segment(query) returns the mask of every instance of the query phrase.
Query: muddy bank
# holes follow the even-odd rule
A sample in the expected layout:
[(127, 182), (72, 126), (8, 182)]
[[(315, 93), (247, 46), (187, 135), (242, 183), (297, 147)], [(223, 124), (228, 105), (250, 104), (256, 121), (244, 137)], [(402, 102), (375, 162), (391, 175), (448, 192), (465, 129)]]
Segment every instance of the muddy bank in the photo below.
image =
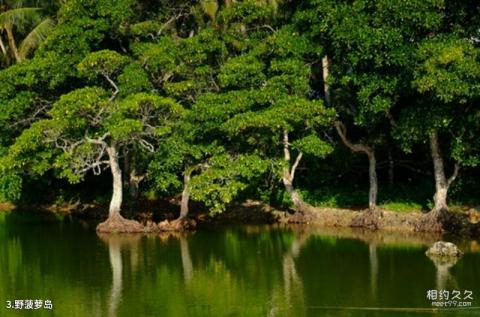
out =
[(14, 204), (5, 202), (0, 202), (0, 212), (3, 212), (12, 211), (16, 209), (16, 206)]
[(379, 209), (372, 211), (367, 210), (355, 211), (342, 209), (320, 208), (311, 207), (303, 213), (297, 213), (292, 216), (286, 216), (282, 221), (292, 223), (311, 223), (327, 227), (346, 227), (361, 228), (373, 230), (399, 231), (412, 232), (449, 233), (472, 236), (476, 237), (480, 236), (480, 222), (478, 222), (478, 215), (471, 213), (455, 213), (447, 211), (423, 213), (419, 212), (411, 212), (405, 213)]
[(471, 210), (465, 213), (457, 212), (427, 213), (417, 212), (398, 212), (382, 209), (378, 209), (373, 212), (368, 210), (357, 210), (333, 208), (321, 208), (309, 206), (304, 212), (282, 211), (257, 201), (248, 201), (234, 206), (226, 212), (215, 217), (212, 221), (220, 223), (271, 223), (304, 224), (314, 225), (329, 228), (354, 228), (367, 229), (373, 231), (425, 232), (430, 233), (450, 233), (480, 237), (480, 213)]
[[(303, 213), (276, 209), (271, 206), (255, 200), (248, 200), (244, 202), (232, 204), (224, 213), (210, 216), (204, 206), (192, 206), (190, 216), (180, 221), (175, 221), (179, 214), (179, 206), (176, 201), (141, 201), (131, 205), (125, 204), (122, 219), (106, 221), (99, 226), (98, 231), (103, 232), (139, 232), (188, 231), (210, 224), (272, 224), (276, 223), (293, 224), (306, 224), (319, 226), (327, 228), (359, 228), (374, 231), (393, 231), (408, 232), (451, 233), (476, 237), (480, 237), (480, 213), (473, 210), (466, 212), (447, 212), (440, 214), (413, 212), (398, 212), (381, 209), (374, 211), (331, 208), (318, 208), (309, 206)], [(97, 204), (75, 204), (29, 207), (30, 210), (43, 210), (54, 213), (68, 214), (78, 218), (103, 220), (107, 219), (107, 208)], [(10, 210), (13, 205), (6, 205)], [(23, 206), (22, 210), (26, 210)]]

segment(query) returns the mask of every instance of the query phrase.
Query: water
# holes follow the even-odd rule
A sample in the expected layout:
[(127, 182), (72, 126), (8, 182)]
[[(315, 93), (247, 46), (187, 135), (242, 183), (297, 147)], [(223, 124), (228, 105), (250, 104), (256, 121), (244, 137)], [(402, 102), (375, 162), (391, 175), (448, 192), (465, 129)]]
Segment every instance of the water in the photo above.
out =
[[(0, 316), (59, 316), (63, 317), (118, 316), (136, 317), (151, 316), (480, 316), (480, 310), (473, 308), (461, 310), (447, 309), (435, 311), (425, 296), (428, 289), (467, 290), (473, 291), (472, 307), (480, 307), (480, 244), (476, 241), (457, 241), (467, 253), (456, 263), (436, 263), (424, 255), (427, 245), (435, 241), (436, 237), (299, 227), (222, 227), (202, 230), (192, 234), (171, 236), (149, 235), (120, 235), (98, 236), (88, 223), (53, 217), (47, 219), (19, 213), (0, 213)], [(17, 299), (50, 299), (53, 303), (53, 310), (17, 311), (6, 309), (6, 301)]]

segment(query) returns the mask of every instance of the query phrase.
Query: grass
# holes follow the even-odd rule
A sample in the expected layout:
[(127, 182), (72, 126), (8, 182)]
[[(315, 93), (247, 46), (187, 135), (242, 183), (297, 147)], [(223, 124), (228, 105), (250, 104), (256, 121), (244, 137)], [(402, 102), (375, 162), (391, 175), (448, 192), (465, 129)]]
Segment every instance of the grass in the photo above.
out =
[(419, 204), (414, 202), (394, 201), (388, 201), (390, 202), (380, 203), (379, 208), (403, 213), (412, 212), (418, 211), (419, 212), (423, 210), (423, 206)]
[[(413, 187), (405, 186), (398, 186), (394, 188), (384, 188), (380, 189), (377, 203), (379, 208), (402, 213), (427, 211), (433, 208), (432, 196), (434, 192), (427, 186), (417, 186)], [(316, 207), (351, 209), (364, 209), (368, 208), (368, 188), (352, 188), (330, 187), (325, 187), (313, 190), (298, 190), (306, 202)], [(450, 211), (462, 213), (470, 209), (478, 210), (479, 202), (452, 198), (449, 203)], [(288, 195), (284, 194), (283, 203), (289, 203), (289, 199)]]
[[(315, 190), (299, 190), (305, 201), (312, 205), (317, 207), (332, 208), (359, 209), (368, 208), (368, 188), (323, 187)], [(383, 209), (404, 213), (413, 212), (420, 212), (423, 210), (428, 210), (431, 204), (429, 194), (426, 190), (413, 190), (408, 187), (400, 186), (393, 189), (386, 188), (379, 192), (378, 206)]]
[(322, 188), (312, 191), (304, 190), (300, 190), (300, 193), (304, 200), (310, 204), (317, 207), (338, 208), (357, 208), (361, 207), (368, 206), (368, 193), (358, 189), (343, 189)]

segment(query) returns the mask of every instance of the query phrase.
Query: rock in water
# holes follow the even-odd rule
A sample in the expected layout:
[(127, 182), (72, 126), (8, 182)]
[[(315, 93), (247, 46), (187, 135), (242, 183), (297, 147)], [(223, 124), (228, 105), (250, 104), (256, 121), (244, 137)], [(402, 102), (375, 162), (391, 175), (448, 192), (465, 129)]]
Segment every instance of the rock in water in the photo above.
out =
[(459, 257), (463, 255), (463, 252), (454, 244), (450, 242), (439, 241), (434, 243), (434, 245), (427, 250), (426, 255), (430, 256), (451, 257)]

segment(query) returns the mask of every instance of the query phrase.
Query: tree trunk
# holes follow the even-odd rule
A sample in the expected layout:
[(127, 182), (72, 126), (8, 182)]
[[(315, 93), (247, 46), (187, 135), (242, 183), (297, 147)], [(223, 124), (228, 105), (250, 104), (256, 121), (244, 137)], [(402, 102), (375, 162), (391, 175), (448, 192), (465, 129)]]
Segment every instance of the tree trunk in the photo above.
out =
[(324, 88), (324, 97), (326, 105), (330, 107), (331, 103), (330, 88), (327, 81), (328, 80), (330, 63), (329, 59), (327, 55), (325, 55), (322, 59), (322, 67), (323, 73), (322, 71), (323, 76)]
[(129, 178), (129, 186), (128, 184), (129, 191), (129, 195), (131, 199), (136, 200), (138, 199), (140, 191), (140, 183), (143, 178), (142, 176), (136, 175), (136, 172), (134, 168), (130, 173)]
[[(346, 127), (340, 121), (336, 121), (335, 124), (336, 129), (343, 143), (354, 152), (363, 152), (368, 155), (369, 163), (369, 210), (372, 211), (376, 209), (377, 198), (378, 192), (378, 183), (376, 171), (376, 162), (375, 153), (374, 149), (366, 145), (360, 144), (353, 144), (348, 140), (347, 135)], [(324, 84), (324, 88), (325, 102), (327, 106), (331, 106), (331, 101), (330, 88), (328, 84), (328, 80), (330, 64), (329, 58), (326, 54), (322, 59), (323, 78)]]
[(124, 177), (124, 187), (127, 192), (128, 190), (129, 198), (135, 202), (138, 199), (140, 192), (139, 188), (141, 183), (145, 176), (143, 175), (138, 175), (136, 167), (136, 163), (135, 156), (126, 150), (124, 150), (124, 168), (123, 170), (125, 175), (128, 175), (128, 177)]
[(107, 154), (108, 152), (110, 166), (113, 180), (113, 191), (109, 211), (109, 218), (121, 216), (120, 214), (123, 196), (122, 172), (119, 165), (118, 154), (118, 150), (115, 144), (107, 147)]
[(8, 42), (11, 50), (16, 61), (16, 62), (20, 62), (21, 60), (21, 58), (18, 50), (13, 32), (13, 26), (10, 24), (8, 24), (4, 26), (7, 34)]
[(369, 194), (369, 209), (371, 210), (375, 210), (376, 208), (377, 197), (378, 191), (378, 186), (376, 170), (376, 161), (375, 154), (373, 151), (368, 153), (369, 165), (369, 187), (370, 185)]
[(191, 191), (190, 182), (192, 170), (191, 168), (190, 170), (186, 171), (184, 175), (184, 188), (182, 194), (181, 207), (180, 214), (178, 220), (183, 219), (187, 217), (188, 216), (189, 208), (189, 202)]
[(434, 170), (435, 186), (436, 190), (433, 198), (434, 200), (434, 211), (439, 212), (443, 210), (448, 210), (447, 197), (449, 187), (456, 177), (458, 173), (459, 166), (455, 163), (455, 169), (451, 177), (447, 180), (446, 175), (445, 177), (444, 162), (441, 153), (438, 136), (438, 132), (436, 131), (430, 135), (430, 141), (431, 153), (433, 162)]
[[(123, 153), (123, 173), (124, 171), (125, 175), (129, 175), (130, 173), (130, 168), (131, 164), (130, 159), (130, 155), (128, 150), (127, 147), (124, 147), (122, 151)], [(124, 189), (125, 191), (129, 191), (130, 189), (130, 183), (128, 178), (126, 177), (124, 177), (122, 181), (123, 181)]]
[(297, 191), (294, 188), (292, 182), (289, 177), (288, 169), (284, 169), (283, 183), (287, 192), (290, 196), (294, 205), (297, 209), (299, 211), (303, 211), (304, 205), (304, 203)]
[(129, 177), (129, 183), (128, 187), (129, 191), (129, 195), (131, 199), (136, 200), (138, 199), (140, 192), (140, 184), (144, 178), (146, 176), (142, 175), (138, 175), (135, 167), (133, 167), (130, 172)]
[(290, 196), (294, 205), (298, 211), (303, 212), (304, 210), (305, 204), (298, 193), (295, 189), (293, 185), (295, 171), (299, 163), (302, 158), (303, 154), (301, 153), (298, 155), (292, 167), (290, 167), (291, 163), (291, 158), (289, 144), (289, 138), (288, 133), (285, 129), (283, 138), (284, 150), (284, 154), (285, 166), (283, 169), (283, 175), (282, 180), (284, 185), (287, 192)]
[(355, 144), (351, 143), (347, 136), (347, 131), (345, 125), (339, 121), (335, 121), (335, 126), (336, 130), (342, 141), (348, 148), (354, 152), (361, 152), (365, 153), (368, 157), (369, 161), (369, 210), (371, 211), (375, 210), (377, 201), (378, 185), (376, 170), (376, 162), (375, 153), (374, 149), (366, 145), (362, 144)]
[(1, 37), (2, 36), (0, 32), (0, 50), (1, 50), (3, 55), (7, 55), (7, 51), (5, 46)]

